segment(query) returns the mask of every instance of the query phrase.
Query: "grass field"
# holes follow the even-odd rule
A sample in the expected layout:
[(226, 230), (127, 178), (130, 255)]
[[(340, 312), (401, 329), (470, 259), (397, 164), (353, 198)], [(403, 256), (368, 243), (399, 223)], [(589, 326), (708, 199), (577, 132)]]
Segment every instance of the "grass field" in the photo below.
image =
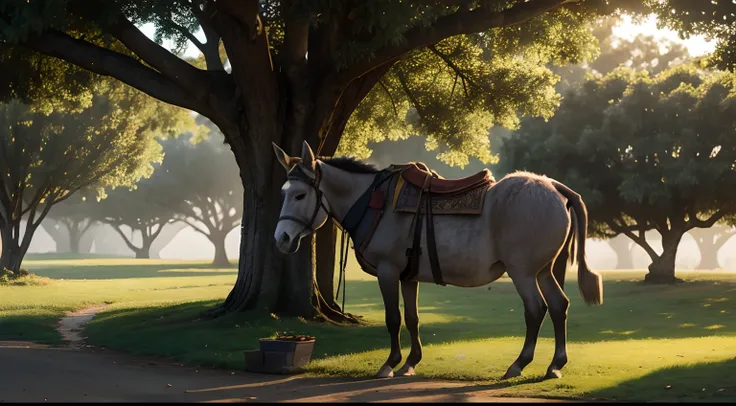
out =
[[(520, 351), (524, 332), (523, 310), (520, 299), (507, 277), (486, 287), (469, 289), (421, 285), (419, 300), (424, 359), (417, 371), (422, 376), (478, 381), (480, 389), (497, 388), (500, 395), (635, 400), (736, 400), (736, 273), (679, 272), (689, 283), (676, 286), (649, 286), (638, 283), (644, 272), (605, 272), (604, 306), (587, 308), (580, 299), (573, 274), (568, 275), (567, 290), (573, 303), (569, 313), (569, 363), (561, 380), (539, 382), (553, 354), (552, 325), (546, 319), (534, 362), (526, 369), (525, 376), (505, 383), (497, 380)], [(353, 267), (348, 270), (347, 311), (365, 316), (367, 326), (340, 327), (245, 313), (229, 315), (212, 321), (197, 320), (200, 312), (225, 297), (235, 279), (235, 269), (212, 269), (204, 262), (42, 256), (33, 258), (24, 264), (31, 272), (54, 279), (46, 286), (0, 287), (0, 339), (27, 339), (52, 343), (61, 342), (53, 326), (65, 311), (103, 302), (111, 305), (89, 324), (87, 331), (91, 343), (138, 354), (167, 356), (191, 364), (236, 369), (242, 368), (242, 350), (257, 348), (257, 338), (273, 336), (278, 330), (316, 335), (315, 359), (309, 366), (310, 373), (361, 376), (372, 375), (387, 357), (388, 335), (383, 324), (383, 308), (376, 280)], [(408, 353), (408, 333), (402, 329), (405, 357)]]

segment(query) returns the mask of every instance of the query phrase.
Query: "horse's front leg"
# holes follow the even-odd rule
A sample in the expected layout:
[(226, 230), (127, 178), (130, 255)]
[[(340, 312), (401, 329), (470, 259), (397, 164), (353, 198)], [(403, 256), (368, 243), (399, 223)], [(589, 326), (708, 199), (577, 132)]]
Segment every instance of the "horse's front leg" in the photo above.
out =
[(418, 298), (418, 282), (414, 281), (401, 281), (401, 287), (404, 304), (404, 316), (406, 326), (410, 333), (411, 339), (411, 350), (406, 362), (396, 374), (399, 376), (411, 376), (415, 374), (415, 368), (422, 359), (422, 348), (419, 333)]
[(400, 363), (402, 358), (400, 346), (400, 338), (401, 316), (399, 306), (399, 272), (392, 266), (384, 262), (377, 265), (377, 276), (384, 303), (385, 311), (385, 321), (390, 336), (391, 346), (391, 351), (387, 360), (375, 376), (381, 378), (393, 377), (393, 369)]

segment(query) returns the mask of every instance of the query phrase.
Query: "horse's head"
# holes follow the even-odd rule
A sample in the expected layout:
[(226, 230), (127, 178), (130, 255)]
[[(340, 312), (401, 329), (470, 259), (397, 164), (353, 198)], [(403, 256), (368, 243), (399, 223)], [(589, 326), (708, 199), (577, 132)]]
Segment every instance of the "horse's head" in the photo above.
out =
[(313, 233), (329, 219), (329, 204), (319, 189), (321, 178), (321, 171), (310, 146), (304, 141), (301, 157), (291, 157), (274, 143), (273, 148), (278, 160), (287, 172), (287, 180), (282, 187), (283, 201), (279, 219), (274, 236), (278, 249), (284, 253), (290, 254), (297, 251), (302, 238)]

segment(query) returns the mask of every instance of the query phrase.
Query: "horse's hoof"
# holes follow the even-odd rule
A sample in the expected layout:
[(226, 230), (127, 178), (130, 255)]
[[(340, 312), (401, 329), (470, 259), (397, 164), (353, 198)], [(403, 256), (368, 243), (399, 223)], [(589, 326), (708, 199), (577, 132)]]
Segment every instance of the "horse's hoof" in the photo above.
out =
[(557, 369), (549, 369), (546, 374), (545, 377), (545, 379), (558, 379), (562, 377), (561, 371)]
[(512, 365), (507, 371), (503, 377), (502, 376), (502, 380), (504, 380), (520, 376), (522, 375), (522, 371), (519, 367)]
[(414, 376), (415, 374), (415, 369), (411, 366), (406, 364), (403, 366), (397, 371), (396, 375), (399, 376)]
[(391, 378), (395, 375), (391, 367), (387, 365), (384, 365), (378, 372), (374, 377), (380, 379), (385, 378)]

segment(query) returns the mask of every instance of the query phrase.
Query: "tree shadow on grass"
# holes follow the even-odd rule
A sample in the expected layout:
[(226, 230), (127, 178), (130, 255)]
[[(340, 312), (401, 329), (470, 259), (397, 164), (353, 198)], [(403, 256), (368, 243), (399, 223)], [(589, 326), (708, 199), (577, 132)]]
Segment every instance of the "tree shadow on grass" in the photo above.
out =
[(39, 266), (29, 270), (35, 274), (55, 279), (76, 279), (99, 280), (145, 278), (180, 277), (237, 275), (237, 269), (218, 268), (206, 263), (176, 263), (148, 264), (144, 262), (140, 264), (121, 264), (87, 265), (79, 266), (71, 265)]
[(619, 399), (649, 401), (708, 401), (731, 402), (736, 401), (736, 356), (732, 359), (719, 362), (700, 363), (688, 365), (681, 365), (657, 370), (646, 375), (623, 382), (615, 386), (603, 389), (586, 395), (586, 397), (604, 400), (615, 400)]
[[(364, 326), (337, 326), (284, 317), (278, 319), (261, 312), (248, 312), (228, 314), (214, 320), (198, 320), (201, 312), (215, 305), (215, 301), (103, 311), (88, 327), (89, 337), (119, 349), (149, 354), (171, 354), (191, 359), (217, 359), (225, 365), (235, 365), (231, 359), (214, 357), (215, 350), (242, 354), (243, 350), (258, 348), (258, 338), (271, 337), (278, 331), (318, 336), (314, 351), (315, 359), (387, 348), (389, 344), (386, 328), (383, 323), (383, 305), (375, 281), (351, 281), (348, 285), (348, 312), (370, 314), (372, 318)], [(632, 281), (606, 284), (607, 301), (603, 306), (587, 307), (575, 296), (569, 315), (569, 341), (576, 342), (616, 341), (651, 338), (679, 338), (736, 335), (736, 324), (729, 318), (736, 310), (727, 290), (734, 287), (729, 284), (715, 285), (708, 283), (658, 288), (642, 287)], [(420, 303), (420, 334), (425, 345), (505, 337), (518, 337), (520, 349), (525, 331), (522, 302), (511, 283), (498, 283), (491, 288), (457, 288), (428, 285), (421, 288)], [(546, 320), (539, 336), (553, 339), (552, 323)], [(403, 348), (409, 347), (409, 336), (404, 328), (401, 337)]]
[(53, 315), (27, 314), (16, 314), (0, 313), (0, 341), (7, 340), (13, 340), (30, 341), (45, 344), (62, 344), (63, 341), (60, 335), (56, 330), (57, 317)]

